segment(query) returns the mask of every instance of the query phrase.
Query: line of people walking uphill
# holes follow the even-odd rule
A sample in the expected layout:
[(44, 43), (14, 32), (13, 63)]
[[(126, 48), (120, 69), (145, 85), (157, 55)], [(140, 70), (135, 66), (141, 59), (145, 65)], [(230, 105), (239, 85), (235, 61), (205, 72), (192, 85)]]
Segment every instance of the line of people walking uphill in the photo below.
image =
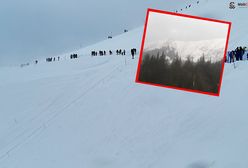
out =
[[(91, 51), (91, 56), (103, 56), (107, 55), (107, 54), (106, 50), (101, 50), (97, 51), (93, 50), (95, 51)], [(125, 49), (117, 49), (116, 51), (116, 55), (126, 55), (127, 53)], [(137, 50), (136, 48), (132, 48), (130, 51), (132, 58), (133, 59), (135, 58), (133, 57), (137, 54)], [(113, 55), (113, 51), (111, 50), (108, 51), (109, 55)]]

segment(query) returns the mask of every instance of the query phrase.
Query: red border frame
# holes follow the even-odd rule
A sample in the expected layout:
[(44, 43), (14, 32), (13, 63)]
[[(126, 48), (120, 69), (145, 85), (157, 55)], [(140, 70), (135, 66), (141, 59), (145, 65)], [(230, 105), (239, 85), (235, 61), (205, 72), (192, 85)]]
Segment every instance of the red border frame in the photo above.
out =
[(177, 13), (165, 11), (154, 9), (148, 8), (147, 11), (146, 15), (146, 19), (144, 27), (144, 32), (143, 34), (141, 47), (140, 54), (139, 58), (137, 71), (136, 73), (136, 77), (135, 81), (136, 83), (145, 84), (167, 88), (175, 89), (185, 91), (191, 92), (204, 94), (214, 96), (220, 96), (220, 90), (222, 83), (223, 74), (224, 70), (225, 58), (222, 62), (222, 67), (220, 75), (220, 79), (219, 84), (218, 93), (205, 92), (203, 91), (196, 90), (171, 86), (146, 82), (139, 81), (138, 78), (139, 80), (140, 69), (142, 58), (144, 46), (146, 35), (148, 21), (150, 12), (153, 12), (158, 13), (171, 15), (184, 17), (197, 19), (215, 22), (226, 24), (228, 24), (228, 30), (225, 48), (224, 52), (223, 57), (224, 59), (227, 51), (230, 34), (231, 28), (232, 23), (227, 21), (218, 20), (207, 18), (206, 18), (195, 16), (184, 14)]

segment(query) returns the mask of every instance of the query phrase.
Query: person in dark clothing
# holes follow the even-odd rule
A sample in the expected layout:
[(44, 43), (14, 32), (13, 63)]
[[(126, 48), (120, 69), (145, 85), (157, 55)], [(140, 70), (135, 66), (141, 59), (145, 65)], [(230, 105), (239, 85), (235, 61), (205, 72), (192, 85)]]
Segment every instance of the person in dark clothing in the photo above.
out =
[(231, 51), (230, 59), (230, 63), (234, 62), (234, 58), (235, 56), (234, 51)]
[(92, 51), (91, 54), (91, 56), (95, 56), (95, 51)]
[(109, 55), (112, 55), (112, 51), (110, 49), (109, 51)]
[(242, 51), (241, 47), (236, 47), (238, 48), (237, 51), (238, 60), (243, 60), (241, 59), (242, 55)]
[(231, 51), (228, 51), (227, 57), (225, 62), (226, 62), (230, 63), (231, 61)]
[(230, 62), (229, 60), (230, 64), (232, 62), (234, 62), (235, 54), (236, 53), (232, 50), (230, 54)]
[(46, 62), (51, 62), (52, 60), (52, 58), (46, 58)]
[(35, 60), (35, 64), (38, 64), (38, 60)]
[(132, 51), (135, 56), (137, 54), (137, 52), (136, 48), (132, 48), (131, 51), (132, 54)]
[(236, 61), (239, 61), (239, 52), (240, 54), (238, 46), (235, 50), (235, 55)]
[(243, 60), (243, 56), (245, 52), (245, 48), (244, 48), (240, 46), (240, 50), (241, 54), (240, 56), (240, 60)]
[(78, 58), (78, 55), (76, 54), (71, 54), (70, 57), (72, 59)]
[(133, 58), (134, 60), (134, 56), (135, 52), (134, 54), (134, 49), (131, 49), (132, 60)]
[(243, 51), (242, 47), (239, 47), (239, 60), (243, 60), (242, 56), (243, 58)]
[(58, 57), (58, 62), (60, 59), (60, 57)]
[(106, 55), (106, 51), (104, 50), (103, 54)]

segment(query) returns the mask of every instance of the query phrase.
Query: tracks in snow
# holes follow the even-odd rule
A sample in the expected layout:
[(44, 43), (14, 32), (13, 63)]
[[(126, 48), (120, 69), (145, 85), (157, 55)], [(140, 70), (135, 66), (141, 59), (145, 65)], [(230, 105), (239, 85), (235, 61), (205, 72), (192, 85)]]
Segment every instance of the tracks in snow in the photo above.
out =
[(88, 77), (86, 81), (83, 81), (82, 86), (86, 85), (88, 86), (80, 91), (75, 92), (73, 97), (68, 99), (67, 103), (64, 103), (62, 98), (66, 98), (68, 94), (64, 93), (60, 93), (53, 98), (53, 101), (48, 104), (45, 108), (41, 109), (40, 110), (38, 106), (35, 110), (34, 108), (35, 114), (30, 116), (24, 121), (21, 122), (14, 127), (9, 130), (5, 135), (1, 135), (0, 140), (1, 144), (0, 149), (0, 163), (5, 159), (9, 157), (15, 151), (31, 139), (33, 138), (47, 129), (49, 125), (53, 123), (57, 116), (65, 112), (83, 98), (91, 91), (102, 82), (104, 81), (116, 72), (122, 69), (124, 65), (122, 60), (118, 60), (117, 63), (114, 63), (115, 66), (109, 70), (105, 72), (107, 73), (101, 74), (105, 71), (101, 70), (111, 66), (111, 60), (98, 65), (102, 67), (102, 69), (97, 66), (85, 69), (81, 72), (83, 76), (84, 71), (93, 71), (98, 70), (93, 75)]

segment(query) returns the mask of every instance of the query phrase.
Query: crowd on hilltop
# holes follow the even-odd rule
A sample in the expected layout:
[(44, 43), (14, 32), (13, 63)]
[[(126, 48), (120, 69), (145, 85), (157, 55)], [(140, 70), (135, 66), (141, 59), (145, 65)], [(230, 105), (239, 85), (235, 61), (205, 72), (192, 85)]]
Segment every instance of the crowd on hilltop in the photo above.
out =
[[(49, 62), (60, 61), (60, 57), (59, 56), (57, 57), (52, 57), (46, 58), (46, 62)], [(73, 59), (78, 58), (78, 54), (71, 54), (70, 57), (70, 59)], [(39, 62), (36, 60), (35, 63), (36, 64)]]
[(70, 57), (70, 59), (74, 59), (78, 58), (78, 54), (71, 54)]
[(248, 60), (248, 53), (246, 49), (248, 47), (240, 47), (242, 46), (238, 47), (234, 50), (230, 51), (228, 51), (225, 62), (230, 63), (237, 61)]
[[(93, 50), (95, 51), (91, 51), (91, 56), (103, 56), (107, 55), (107, 54), (106, 50), (101, 50), (97, 51)], [(116, 55), (126, 55), (126, 53), (127, 53), (125, 49), (118, 49), (114, 52), (116, 52)], [(131, 52), (132, 59), (134, 59), (134, 57), (137, 53), (137, 49), (136, 48), (132, 48), (130, 52)], [(108, 53), (109, 55), (113, 55), (113, 51), (111, 50), (109, 50)]]
[[(56, 61), (56, 57), (48, 57), (50, 58), (46, 58), (46, 62), (51, 62)], [(60, 57), (57, 57), (58, 62), (60, 59)], [(38, 61), (38, 60), (36, 60), (35, 62), (37, 65)]]

